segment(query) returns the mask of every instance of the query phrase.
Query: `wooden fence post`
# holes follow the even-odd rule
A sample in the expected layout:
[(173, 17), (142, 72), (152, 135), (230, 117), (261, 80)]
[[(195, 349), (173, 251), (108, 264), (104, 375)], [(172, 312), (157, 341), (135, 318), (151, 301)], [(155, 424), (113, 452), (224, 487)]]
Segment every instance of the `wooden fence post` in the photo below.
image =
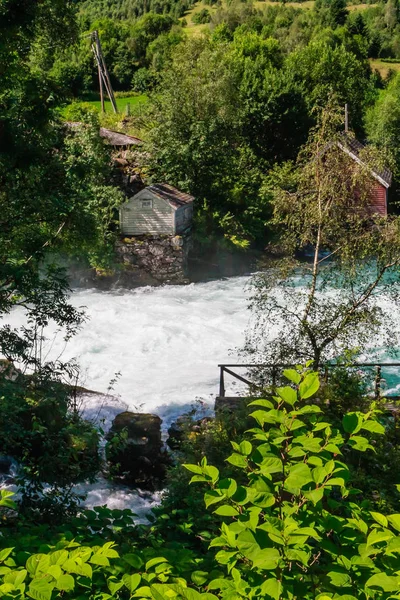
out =
[(224, 376), (224, 367), (222, 366), (220, 366), (220, 380), (219, 397), (224, 399), (225, 395)]
[(275, 366), (272, 366), (272, 384), (273, 390), (276, 386), (277, 374), (277, 370)]
[(379, 364), (376, 369), (375, 388), (375, 398), (378, 399), (380, 398), (381, 388), (381, 367)]

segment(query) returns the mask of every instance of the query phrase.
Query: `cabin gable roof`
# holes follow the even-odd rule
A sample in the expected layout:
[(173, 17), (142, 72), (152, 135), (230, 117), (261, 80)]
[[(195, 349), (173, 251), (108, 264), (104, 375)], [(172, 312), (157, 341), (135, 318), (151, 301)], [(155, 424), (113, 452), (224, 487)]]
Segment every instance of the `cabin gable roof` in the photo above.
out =
[(356, 137), (351, 136), (344, 132), (336, 142), (337, 146), (360, 165), (368, 167), (373, 177), (383, 186), (387, 189), (390, 187), (392, 180), (392, 172), (386, 167), (379, 172), (374, 170), (369, 167), (365, 163), (360, 157), (361, 152), (367, 147), (355, 138)]
[(150, 194), (165, 201), (167, 203), (175, 210), (193, 203), (194, 197), (186, 193), (182, 192), (168, 184), (152, 184), (131, 198), (133, 199), (140, 198), (147, 194)]

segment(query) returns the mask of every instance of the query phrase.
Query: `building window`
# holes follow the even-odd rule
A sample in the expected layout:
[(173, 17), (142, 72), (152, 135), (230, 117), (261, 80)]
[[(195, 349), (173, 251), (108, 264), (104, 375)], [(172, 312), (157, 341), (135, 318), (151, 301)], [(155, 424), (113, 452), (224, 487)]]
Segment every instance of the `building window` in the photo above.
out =
[(144, 199), (142, 200), (141, 201), (141, 208), (152, 209), (153, 207), (153, 203), (152, 199)]
[(187, 219), (191, 218), (192, 214), (192, 208), (190, 207), (186, 207), (185, 210), (185, 218)]

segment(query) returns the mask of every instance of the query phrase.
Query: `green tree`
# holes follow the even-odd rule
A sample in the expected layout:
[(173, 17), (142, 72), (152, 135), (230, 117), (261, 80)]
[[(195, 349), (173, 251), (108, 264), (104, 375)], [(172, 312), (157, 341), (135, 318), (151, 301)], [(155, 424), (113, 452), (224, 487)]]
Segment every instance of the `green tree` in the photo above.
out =
[(332, 0), (329, 4), (329, 13), (330, 19), (332, 26), (343, 25), (346, 21), (348, 14), (347, 5), (346, 0)]
[[(104, 184), (109, 169), (110, 157), (99, 136), (99, 123), (94, 119), (74, 132), (59, 121), (54, 105), (53, 80), (38, 68), (37, 47), (49, 53), (46, 59), (50, 66), (54, 38), (65, 44), (76, 33), (74, 2), (48, 1), (29, 3), (14, 0), (1, 5), (0, 69), (2, 76), (0, 96), (0, 313), (2, 320), (0, 331), (0, 354), (11, 362), (17, 362), (23, 373), (14, 384), (4, 372), (0, 378), (0, 406), (2, 429), (2, 451), (13, 453), (25, 464), (27, 475), (32, 484), (47, 481), (69, 486), (79, 474), (79, 430), (97, 438), (91, 427), (81, 423), (78, 414), (71, 415), (69, 399), (71, 393), (61, 381), (77, 377), (71, 365), (46, 363), (42, 355), (43, 332), (50, 321), (55, 322), (67, 339), (76, 332), (84, 318), (83, 312), (69, 304), (69, 287), (65, 272), (57, 265), (56, 254), (64, 251), (90, 254), (97, 249), (100, 240), (103, 248), (116, 194), (114, 189)], [(25, 313), (25, 325), (19, 329), (12, 329), (4, 318), (17, 307)]]
[(331, 26), (333, 28), (343, 25), (346, 21), (348, 14), (347, 5), (346, 0), (317, 0), (315, 4), (315, 9), (320, 16), (324, 24)]
[(308, 124), (307, 111), (300, 88), (283, 65), (283, 57), (278, 41), (271, 39), (264, 40), (259, 34), (238, 29), (235, 33), (232, 42), (212, 39), (193, 39), (181, 44), (173, 54), (171, 67), (163, 75), (160, 87), (154, 97), (153, 127), (150, 133), (153, 158), (153, 171), (156, 177), (188, 190), (197, 197), (197, 206), (204, 206), (204, 210), (197, 212), (206, 222), (208, 231), (221, 231), (231, 239), (265, 242), (265, 225), (269, 212), (269, 198), (260, 192), (268, 167), (275, 161), (294, 157), (297, 149), (305, 138)]
[[(352, 348), (380, 345), (383, 338), (388, 348), (397, 345), (392, 311), (384, 309), (376, 300), (376, 294), (387, 294), (393, 302), (398, 303), (400, 299), (397, 289), (397, 273), (400, 260), (399, 233), (400, 223), (397, 217), (381, 217), (371, 212), (369, 207), (374, 180), (370, 172), (381, 172), (380, 157), (370, 147), (361, 154), (361, 164), (356, 168), (353, 160), (349, 158), (346, 141), (337, 130), (341, 120), (341, 110), (331, 104), (321, 111), (318, 126), (311, 134), (309, 141), (301, 151), (293, 172), (283, 170), (275, 179), (274, 220), (280, 252), (286, 253), (286, 259), (274, 265), (274, 269), (255, 277), (253, 302), (254, 314), (254, 330), (249, 333), (248, 350), (259, 353), (268, 362), (296, 362), (312, 359), (316, 368), (325, 361), (336, 358)], [(309, 262), (300, 260), (299, 253), (309, 250), (311, 257)], [(275, 331), (276, 335), (271, 341), (270, 331)]]
[(400, 130), (400, 110), (399, 106), (400, 94), (400, 76), (396, 75), (388, 85), (386, 89), (382, 90), (379, 95), (375, 104), (366, 112), (366, 128), (369, 140), (376, 145), (387, 155), (391, 158), (394, 171), (397, 181), (400, 177), (400, 146), (399, 142)]
[(288, 69), (293, 73), (294, 80), (303, 86), (305, 99), (310, 111), (316, 106), (326, 105), (331, 94), (335, 94), (339, 103), (343, 106), (347, 102), (351, 108), (352, 121), (351, 125), (358, 133), (362, 128), (362, 117), (366, 108), (374, 96), (374, 80), (366, 58), (360, 58), (352, 51), (347, 49), (336, 35), (329, 31), (319, 37), (315, 37), (307, 46), (292, 53), (287, 60)]

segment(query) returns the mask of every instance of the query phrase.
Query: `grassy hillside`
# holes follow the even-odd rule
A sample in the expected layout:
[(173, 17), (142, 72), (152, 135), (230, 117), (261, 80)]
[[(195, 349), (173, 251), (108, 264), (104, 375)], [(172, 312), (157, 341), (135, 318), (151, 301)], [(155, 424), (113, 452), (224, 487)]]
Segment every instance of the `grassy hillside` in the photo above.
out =
[(400, 63), (386, 62), (382, 60), (378, 59), (370, 59), (370, 63), (372, 68), (377, 70), (384, 79), (387, 77), (390, 71), (395, 71), (396, 73), (400, 72)]
[[(190, 35), (198, 35), (208, 30), (209, 28), (209, 24), (197, 24), (192, 21), (192, 17), (204, 9), (208, 10), (212, 16), (214, 14), (218, 11), (218, 6), (211, 6), (202, 1), (198, 1), (192, 9), (188, 10), (181, 19), (185, 19), (187, 24), (187, 33)], [(284, 5), (304, 9), (312, 9), (315, 3), (315, 0), (305, 0), (302, 2), (295, 2), (287, 1)], [(255, 0), (254, 5), (257, 9), (262, 10), (269, 5), (277, 5), (280, 3), (272, 0)], [(348, 6), (348, 11), (363, 10), (377, 4), (357, 3), (352, 4), (349, 1)]]

